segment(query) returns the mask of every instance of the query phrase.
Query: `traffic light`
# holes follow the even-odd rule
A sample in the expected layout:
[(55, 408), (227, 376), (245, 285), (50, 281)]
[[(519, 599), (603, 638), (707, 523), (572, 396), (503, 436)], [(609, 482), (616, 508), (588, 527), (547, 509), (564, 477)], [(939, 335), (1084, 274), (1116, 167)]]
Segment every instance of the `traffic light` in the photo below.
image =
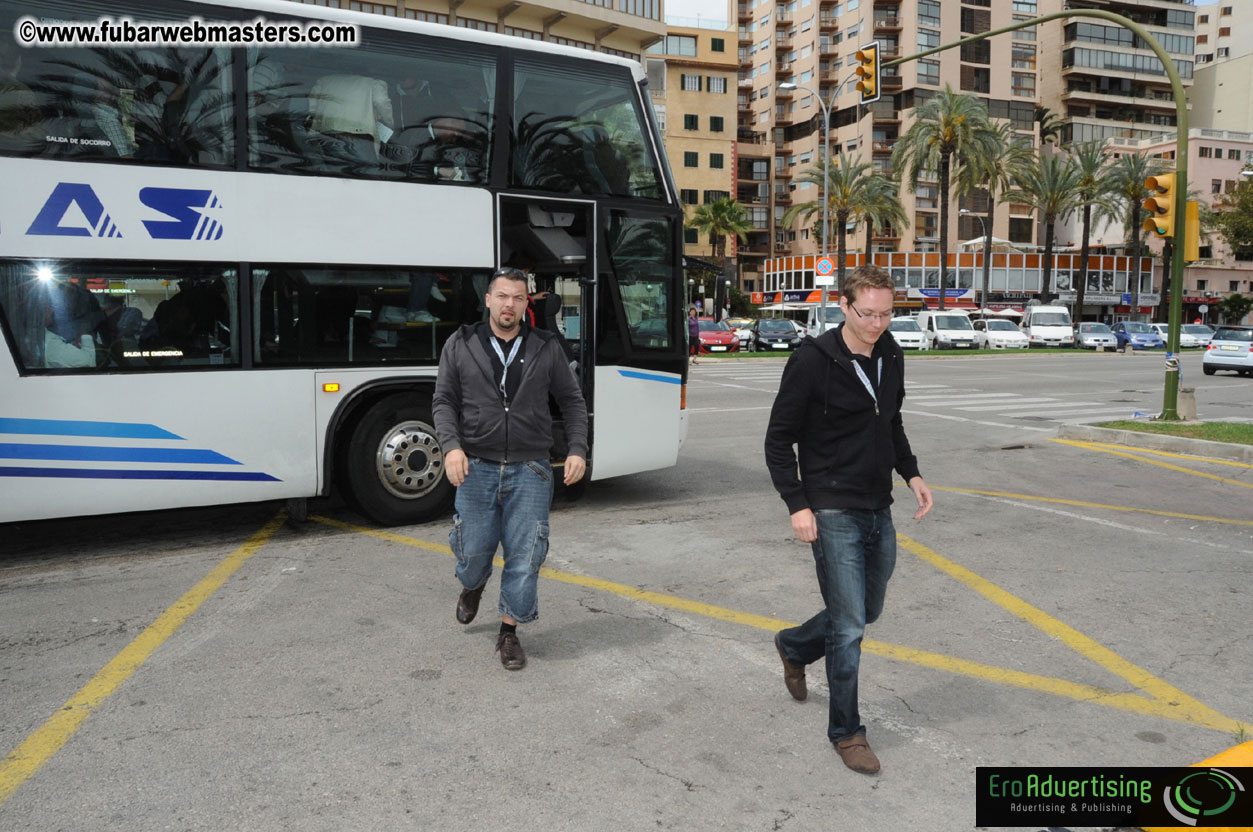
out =
[(1159, 238), (1174, 238), (1174, 227), (1175, 173), (1147, 177), (1144, 187), (1153, 194), (1142, 205), (1149, 215), (1142, 227)]
[(860, 93), (860, 104), (868, 104), (879, 100), (880, 96), (879, 86), (880, 68), (880, 44), (877, 40), (860, 48), (856, 53), (856, 58), (859, 64), (855, 72), (859, 78), (856, 88)]
[(1194, 262), (1199, 259), (1200, 234), (1199, 203), (1191, 200), (1186, 203), (1185, 248), (1185, 261)]

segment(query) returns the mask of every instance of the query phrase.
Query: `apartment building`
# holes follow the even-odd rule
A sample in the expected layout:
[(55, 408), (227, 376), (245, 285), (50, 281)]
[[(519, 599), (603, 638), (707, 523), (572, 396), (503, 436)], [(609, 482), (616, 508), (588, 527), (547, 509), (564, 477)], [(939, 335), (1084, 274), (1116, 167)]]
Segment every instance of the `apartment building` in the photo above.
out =
[[(822, 108), (810, 90), (830, 102), (832, 158), (842, 152), (871, 163), (877, 170), (891, 175), (891, 155), (897, 140), (911, 125), (915, 106), (948, 86), (984, 98), (993, 118), (1012, 121), (1024, 141), (1035, 142), (1034, 114), (1040, 77), (1035, 28), (1007, 34), (884, 71), (881, 101), (869, 107), (858, 106), (855, 53), (861, 45), (878, 40), (885, 61), (1033, 17), (1037, 12), (1037, 0), (792, 0), (778, 3), (743, 0), (737, 7), (740, 46), (738, 188), (741, 201), (766, 205), (768, 223), (750, 237), (744, 282), (758, 276), (766, 290), (795, 288), (769, 276), (805, 273), (794, 261), (820, 252), (821, 244), (813, 222), (782, 223), (789, 205), (822, 201), (821, 186), (800, 184), (800, 175), (823, 159)], [(900, 193), (911, 225), (869, 234), (864, 224), (847, 229), (850, 252), (938, 251), (940, 196), (937, 182), (924, 180)], [(1024, 205), (998, 208), (992, 234), (1026, 244), (1035, 243), (1034, 221)], [(954, 244), (983, 234), (977, 217), (959, 214), (960, 206), (986, 213), (986, 192), (952, 204), (949, 235)], [(753, 276), (753, 258), (760, 258), (762, 274)], [(780, 89), (782, 82), (796, 83), (797, 90)]]
[(1210, 63), (1219, 63), (1253, 54), (1253, 5), (1245, 0), (1222, 0), (1218, 4), (1198, 7), (1196, 11), (1196, 46), (1195, 59), (1198, 67)]
[[(1175, 96), (1159, 57), (1128, 29), (1093, 18), (1073, 17), (1040, 24), (1040, 49), (1049, 69), (1041, 74), (1040, 103), (1065, 120), (1060, 137), (1064, 143), (1116, 138), (1140, 140), (1173, 131), (1177, 124)], [(1100, 9), (1122, 15), (1146, 27), (1174, 60), (1186, 91), (1192, 88), (1195, 64), (1197, 7), (1189, 0), (1040, 0), (1040, 14), (1059, 12), (1066, 8)]]
[(1191, 97), (1192, 107), (1191, 121), (1214, 129), (1243, 132), (1253, 131), (1253, 4), (1245, 0), (1223, 0), (1217, 5), (1197, 8), (1195, 79)]
[[(689, 217), (696, 206), (735, 196), (736, 144), (735, 138), (737, 57), (734, 29), (730, 29), (726, 19), (707, 22), (698, 27), (668, 26), (665, 38), (647, 49), (646, 59), (650, 91), (680, 199)], [(694, 229), (684, 228), (684, 254), (700, 258), (712, 258), (715, 253), (707, 235), (701, 235)], [(737, 241), (730, 237), (726, 242), (726, 256), (735, 257)]]
[(641, 60), (645, 49), (662, 38), (665, 32), (662, 10), (663, 0), (542, 0), (536, 3), (517, 0), (383, 0), (379, 2), (360, 2), (356, 0), (295, 0), (303, 3), (451, 25), (557, 43)]

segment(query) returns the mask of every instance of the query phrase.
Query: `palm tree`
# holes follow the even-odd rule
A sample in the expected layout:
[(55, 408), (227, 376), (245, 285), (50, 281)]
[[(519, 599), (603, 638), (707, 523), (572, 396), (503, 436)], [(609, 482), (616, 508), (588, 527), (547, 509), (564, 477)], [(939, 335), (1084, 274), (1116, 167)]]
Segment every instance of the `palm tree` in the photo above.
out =
[(1039, 135), (1042, 145), (1050, 142), (1054, 144), (1058, 143), (1063, 122), (1062, 116), (1052, 113), (1048, 107), (1036, 106), (1034, 114), (1034, 120), (1039, 126)]
[(1142, 226), (1142, 205), (1146, 194), (1145, 179), (1165, 169), (1162, 162), (1138, 154), (1124, 153), (1115, 163), (1112, 173), (1113, 198), (1124, 226), (1128, 248), (1135, 266), (1135, 272), (1131, 306), (1134, 315), (1139, 306), (1140, 273), (1139, 268), (1144, 232)]
[(955, 174), (957, 195), (964, 198), (978, 190), (987, 190), (988, 208), (985, 224), (985, 237), (981, 300), (985, 305), (989, 289), (992, 241), (997, 193), (1005, 193), (1014, 188), (1017, 181), (1034, 163), (1035, 154), (1029, 141), (1024, 142), (1016, 134), (1014, 124), (1004, 121), (989, 126), (990, 136), (976, 144), (977, 151), (970, 153)]
[(1051, 300), (1050, 294), (1053, 248), (1056, 221), (1068, 218), (1077, 208), (1080, 200), (1081, 176), (1077, 165), (1071, 156), (1065, 154), (1046, 152), (1040, 149), (1037, 164), (1024, 173), (1019, 182), (1019, 188), (1010, 194), (1011, 198), (1029, 204), (1042, 215), (1045, 228), (1044, 263), (1041, 290), (1041, 300), (1045, 302)]
[(753, 227), (743, 206), (728, 197), (724, 197), (713, 202), (697, 206), (686, 223), (687, 227), (694, 228), (703, 235), (708, 235), (715, 256), (721, 261), (725, 258), (727, 236), (734, 235), (741, 241), (747, 241), (747, 233)]
[(950, 168), (954, 154), (960, 160), (986, 146), (990, 141), (986, 103), (971, 95), (956, 93), (947, 84), (945, 90), (917, 107), (915, 121), (898, 141), (892, 156), (893, 170), (905, 173), (910, 188), (916, 192), (918, 176), (925, 170), (938, 170), (940, 203), (940, 309), (944, 309), (947, 283), (947, 268)]
[(865, 219), (870, 228), (884, 228), (895, 224), (907, 226), (909, 221), (899, 200), (895, 183), (883, 174), (873, 171), (872, 164), (862, 162), (860, 156), (851, 160), (846, 154), (841, 153), (836, 164), (828, 167), (824, 161), (797, 176), (797, 182), (818, 187), (819, 199), (796, 204), (789, 208), (782, 218), (783, 226), (790, 226), (798, 217), (805, 221), (821, 217), (824, 170), (827, 176), (826, 191), (829, 199), (828, 212), (836, 230), (837, 291), (844, 283), (847, 242), (847, 224)]
[(1081, 258), (1077, 287), (1074, 318), (1076, 322), (1082, 321), (1087, 279), (1087, 270), (1090, 247), (1090, 234), (1094, 207), (1098, 221), (1117, 218), (1117, 209), (1112, 201), (1116, 187), (1110, 158), (1105, 154), (1104, 142), (1097, 140), (1074, 145), (1069, 150), (1080, 175), (1079, 197), (1082, 205)]

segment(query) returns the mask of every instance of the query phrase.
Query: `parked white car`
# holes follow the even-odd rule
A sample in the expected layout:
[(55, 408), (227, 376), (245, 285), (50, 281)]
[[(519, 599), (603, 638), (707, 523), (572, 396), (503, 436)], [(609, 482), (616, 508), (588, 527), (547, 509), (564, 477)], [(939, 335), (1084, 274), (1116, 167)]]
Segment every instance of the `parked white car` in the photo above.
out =
[[(1208, 327), (1196, 324), (1185, 324), (1180, 327), (1179, 348), (1199, 348), (1207, 346), (1213, 336)], [(1168, 342), (1169, 325), (1164, 323), (1149, 324), (1160, 336), (1164, 342)]]
[(927, 349), (926, 339), (922, 330), (914, 318), (907, 316), (892, 318), (889, 327), (889, 331), (902, 349), (916, 349), (921, 351)]
[(1028, 338), (1012, 321), (1000, 319), (974, 320), (973, 325), (977, 347), (984, 349), (1028, 349), (1030, 344)]
[(975, 335), (970, 319), (965, 312), (956, 310), (923, 310), (918, 314), (917, 323), (924, 333), (928, 349), (975, 348), (976, 344)]

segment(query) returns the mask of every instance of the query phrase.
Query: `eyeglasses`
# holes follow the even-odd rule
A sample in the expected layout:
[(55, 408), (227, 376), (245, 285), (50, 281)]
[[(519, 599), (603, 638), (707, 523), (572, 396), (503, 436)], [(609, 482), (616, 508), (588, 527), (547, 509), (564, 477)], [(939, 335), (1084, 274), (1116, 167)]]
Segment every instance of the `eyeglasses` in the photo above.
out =
[(879, 313), (863, 313), (859, 310), (850, 302), (849, 307), (857, 314), (859, 318), (870, 319), (877, 321), (889, 321), (893, 316), (893, 312)]

